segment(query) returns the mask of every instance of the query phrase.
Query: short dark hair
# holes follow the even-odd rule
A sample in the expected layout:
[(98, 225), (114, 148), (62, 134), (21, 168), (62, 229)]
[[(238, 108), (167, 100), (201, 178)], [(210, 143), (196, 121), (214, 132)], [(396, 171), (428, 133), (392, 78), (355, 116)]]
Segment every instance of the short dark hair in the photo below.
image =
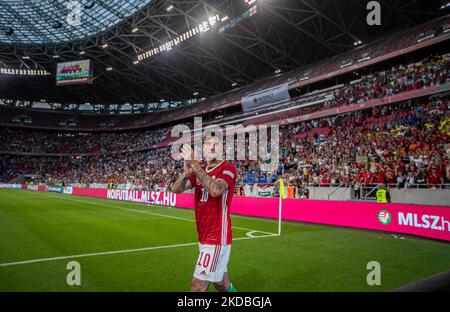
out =
[(208, 134), (207, 132), (205, 136), (204, 134), (204, 140), (208, 139), (209, 138), (218, 138), (219, 140), (219, 135), (218, 135), (214, 132), (208, 132)]

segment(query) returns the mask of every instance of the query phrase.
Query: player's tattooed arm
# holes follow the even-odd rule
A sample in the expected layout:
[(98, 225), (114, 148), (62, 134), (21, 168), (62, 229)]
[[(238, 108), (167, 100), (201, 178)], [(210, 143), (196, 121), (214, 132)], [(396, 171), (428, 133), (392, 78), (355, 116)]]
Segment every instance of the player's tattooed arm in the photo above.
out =
[(212, 197), (217, 197), (221, 195), (224, 191), (228, 189), (228, 185), (225, 181), (221, 179), (217, 179), (217, 180), (208, 175), (198, 162), (194, 161), (191, 162), (191, 167), (193, 171), (197, 177), (200, 183), (208, 192)]
[(188, 176), (182, 175), (174, 184), (171, 191), (177, 194), (184, 192), (186, 190), (190, 189), (191, 187)]

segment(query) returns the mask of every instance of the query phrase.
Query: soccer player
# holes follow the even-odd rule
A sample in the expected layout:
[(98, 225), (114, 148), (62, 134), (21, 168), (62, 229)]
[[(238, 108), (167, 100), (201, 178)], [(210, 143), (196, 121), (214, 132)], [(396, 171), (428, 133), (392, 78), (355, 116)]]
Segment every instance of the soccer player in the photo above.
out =
[(235, 165), (222, 159), (223, 151), (223, 145), (216, 136), (209, 135), (204, 138), (203, 153), (206, 164), (201, 164), (194, 159), (194, 153), (190, 145), (182, 145), (181, 155), (184, 160), (184, 174), (174, 183), (173, 190), (176, 194), (192, 188), (195, 188), (195, 214), (199, 243), (199, 255), (196, 265), (191, 288), (192, 292), (206, 292), (211, 282), (217, 290), (223, 292), (235, 292), (236, 290), (230, 281), (227, 272), (227, 267), (230, 256), (232, 239), (230, 213), (230, 208), (233, 196), (237, 173)]

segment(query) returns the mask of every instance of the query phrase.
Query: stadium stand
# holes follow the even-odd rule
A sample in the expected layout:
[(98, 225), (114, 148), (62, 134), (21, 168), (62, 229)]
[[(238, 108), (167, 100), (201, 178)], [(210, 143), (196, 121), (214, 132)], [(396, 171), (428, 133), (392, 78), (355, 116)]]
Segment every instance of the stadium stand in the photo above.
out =
[[(363, 68), (425, 47), (446, 40), (450, 38), (450, 32), (446, 30), (450, 24), (450, 17), (444, 17), (416, 27), (385, 37), (352, 50), (324, 60), (318, 63), (304, 66), (296, 70), (270, 77), (246, 86), (238, 88), (222, 94), (208, 98), (192, 105), (148, 113), (115, 116), (100, 114), (83, 114), (79, 112), (75, 115), (69, 112), (46, 112), (42, 110), (29, 110), (7, 107), (7, 105), (0, 105), (0, 126), (15, 126), (56, 130), (61, 129), (87, 131), (109, 131), (142, 128), (150, 126), (160, 125), (196, 115), (203, 114), (238, 105), (242, 97), (251, 93), (284, 83), (289, 82), (292, 89), (304, 86)], [(78, 121), (71, 127), (63, 123), (71, 118)], [(27, 122), (12, 122), (19, 116), (26, 117)], [(430, 33), (426, 40), (420, 41), (424, 33)], [(342, 64), (352, 64), (347, 67), (342, 68)]]
[[(442, 85), (450, 82), (448, 73), (450, 62), (449, 54), (427, 58), (414, 64), (395, 66), (389, 70), (378, 72), (330, 89), (320, 90), (296, 98), (290, 102), (258, 109), (249, 112), (253, 114), (276, 113), (287, 108), (295, 108), (295, 113), (299, 115), (310, 114), (325, 109), (355, 104), (361, 104), (372, 99), (388, 97), (393, 95), (438, 85)], [(149, 130), (134, 132), (108, 133), (90, 133), (35, 131), (31, 132), (24, 129), (1, 128), (0, 132), (5, 139), (0, 144), (0, 151), (4, 153), (53, 154), (99, 154), (111, 152), (121, 152), (133, 150), (150, 148), (154, 145), (161, 143), (168, 137), (169, 129)], [(220, 123), (233, 123), (248, 116), (248, 113), (237, 113), (220, 119)], [(214, 119), (210, 124), (218, 123)]]
[[(295, 96), (290, 102), (258, 108), (248, 112), (218, 113), (204, 122), (209, 125), (279, 122), (295, 116), (294, 123), (283, 126), (281, 140), (281, 164), (276, 172), (263, 172), (251, 161), (239, 163), (239, 182), (250, 184), (272, 184), (282, 174), (297, 187), (299, 192), (307, 186), (347, 186), (356, 189), (360, 186), (386, 183), (395, 187), (444, 187), (450, 180), (448, 161), (449, 120), (447, 96), (415, 99), (390, 105), (392, 96), (449, 85), (449, 54), (429, 56), (411, 64), (398, 64), (387, 69), (376, 71), (331, 87), (327, 87)], [(62, 184), (129, 183), (151, 188), (161, 184), (169, 185), (175, 178), (180, 165), (169, 157), (168, 145), (175, 139), (170, 137), (170, 126), (165, 125), (183, 117), (213, 111), (239, 101), (243, 95), (286, 82), (305, 84), (312, 78), (321, 79), (343, 69), (342, 64), (365, 62), (411, 46), (444, 36), (448, 19), (444, 18), (411, 30), (396, 34), (322, 62), (223, 94), (183, 108), (154, 113), (117, 116), (93, 114), (74, 114), (70, 112), (50, 112), (42, 110), (23, 110), (19, 108), (0, 107), (0, 135), (4, 138), (0, 143), (2, 181), (6, 182), (24, 175), (32, 176), (39, 182)], [(363, 105), (375, 99), (380, 100), (382, 105), (368, 108)], [(361, 105), (360, 109), (344, 112), (338, 109), (354, 105)], [(149, 124), (160, 124), (159, 128), (148, 129)], [(329, 114), (321, 114), (337, 108)]]
[[(252, 184), (275, 182), (277, 175), (285, 173), (292, 182), (299, 186), (303, 185), (322, 186), (353, 185), (358, 181), (362, 184), (387, 183), (396, 187), (441, 187), (446, 183), (450, 183), (450, 167), (448, 155), (450, 132), (449, 100), (445, 98), (415, 104), (406, 102), (396, 105), (388, 105), (367, 110), (315, 120), (287, 126), (282, 129), (281, 145), (282, 151), (280, 169), (275, 173), (261, 172), (258, 166), (248, 160), (238, 164), (241, 182)], [(169, 157), (167, 147), (144, 152), (122, 153), (89, 157), (69, 157), (65, 158), (57, 157), (2, 157), (2, 172), (6, 173), (2, 180), (6, 181), (22, 174), (32, 174), (41, 177), (40, 181), (50, 183), (57, 182), (86, 184), (99, 182), (132, 183), (146, 186), (173, 182), (180, 165)]]

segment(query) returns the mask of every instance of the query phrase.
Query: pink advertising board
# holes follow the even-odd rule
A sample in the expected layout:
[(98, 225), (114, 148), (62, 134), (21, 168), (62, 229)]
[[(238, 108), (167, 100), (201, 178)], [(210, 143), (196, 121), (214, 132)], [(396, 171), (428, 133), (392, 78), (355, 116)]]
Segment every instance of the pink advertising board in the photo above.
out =
[(22, 189), (32, 190), (39, 191), (46, 191), (46, 185), (39, 185), (27, 184), (23, 184), (21, 185)]
[[(450, 207), (427, 206), (400, 204), (384, 204), (341, 201), (326, 201), (285, 199), (283, 202), (282, 219), (287, 220), (331, 225), (409, 234), (442, 240), (450, 241)], [(125, 190), (115, 190), (80, 188), (73, 188), (72, 194), (76, 195), (87, 196), (143, 203), (149, 203), (168, 206), (194, 209), (194, 194), (176, 194), (168, 192)], [(239, 197), (235, 196), (231, 208), (231, 213), (249, 216), (278, 219), (278, 209), (279, 199), (273, 198)]]

